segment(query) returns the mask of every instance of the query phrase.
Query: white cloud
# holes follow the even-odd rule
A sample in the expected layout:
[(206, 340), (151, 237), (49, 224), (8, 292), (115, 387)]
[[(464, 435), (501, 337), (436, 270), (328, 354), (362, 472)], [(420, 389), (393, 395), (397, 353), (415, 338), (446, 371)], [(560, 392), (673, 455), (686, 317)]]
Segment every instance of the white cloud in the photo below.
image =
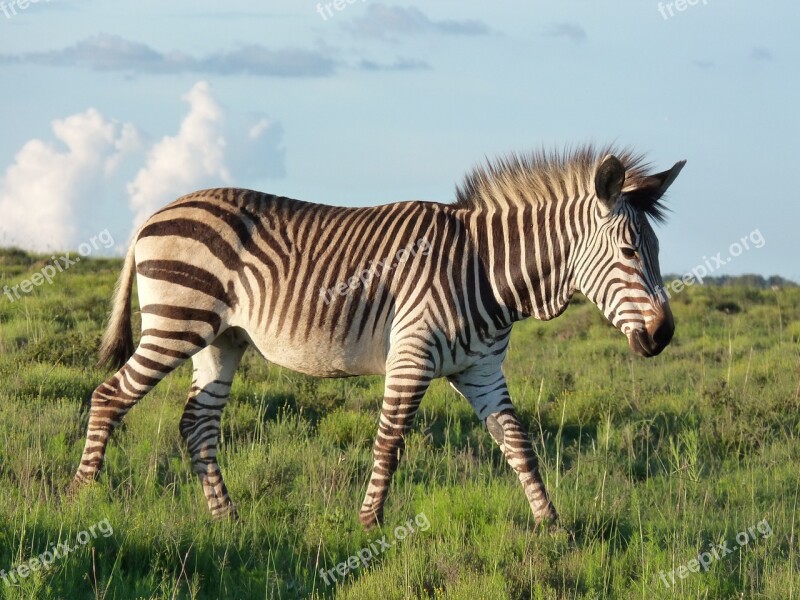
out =
[(177, 51), (163, 53), (143, 43), (123, 38), (117, 35), (99, 34), (58, 50), (17, 54), (0, 54), (0, 64), (20, 64), (43, 65), (56, 67), (79, 66), (101, 71), (121, 71), (154, 74), (189, 73), (227, 75), (249, 75), (261, 77), (323, 77), (331, 75), (336, 71), (337, 63), (327, 53), (317, 50), (298, 48), (271, 49), (258, 44), (252, 44), (225, 51), (219, 51), (203, 57), (196, 57)]
[(145, 165), (128, 185), (130, 206), (134, 213), (134, 226), (138, 227), (154, 212), (178, 197), (201, 188), (231, 185), (241, 187), (267, 178), (284, 176), (285, 155), (281, 145), (283, 130), (280, 124), (262, 115), (238, 116), (229, 117), (215, 99), (209, 84), (201, 80), (182, 98), (189, 103), (189, 111), (181, 124), (177, 135), (165, 137), (150, 149)]
[(189, 112), (181, 124), (177, 135), (165, 137), (153, 146), (148, 153), (146, 164), (128, 186), (131, 207), (134, 212), (134, 225), (138, 226), (159, 208), (178, 197), (200, 187), (223, 186), (232, 180), (224, 162), (226, 141), (223, 132), (224, 112), (212, 95), (209, 84), (201, 80), (183, 98), (190, 105)]
[(392, 63), (382, 63), (365, 59), (360, 61), (359, 66), (362, 70), (369, 71), (402, 71), (425, 70), (431, 70), (430, 64), (425, 61), (414, 59), (402, 58), (398, 58)]
[(107, 119), (95, 109), (88, 110), (51, 123), (56, 143), (33, 138), (22, 147), (0, 181), (0, 244), (13, 245), (32, 250), (45, 251), (75, 247), (84, 240), (80, 238), (94, 203), (108, 201), (110, 184), (124, 160), (136, 151), (140, 144), (137, 130), (130, 124), (121, 125)]
[(272, 123), (269, 119), (265, 118), (260, 118), (258, 122), (251, 126), (248, 132), (248, 138), (254, 140), (259, 139), (270, 127)]
[(190, 106), (175, 135), (166, 135), (147, 149), (136, 127), (107, 119), (93, 108), (52, 123), (53, 141), (33, 139), (23, 145), (12, 163), (0, 177), (0, 246), (18, 246), (28, 250), (51, 251), (73, 248), (105, 229), (112, 232), (120, 250), (124, 248), (127, 234), (156, 211), (178, 197), (201, 188), (226, 185), (258, 187), (262, 180), (285, 176), (285, 156), (281, 144), (283, 130), (279, 122), (260, 114), (246, 115), (228, 114), (216, 100), (209, 85), (201, 80), (183, 98)]
[(546, 31), (544, 35), (551, 37), (562, 37), (567, 39), (574, 43), (579, 44), (585, 42), (587, 38), (587, 34), (584, 28), (580, 25), (576, 23), (567, 22), (553, 23)]
[(484, 22), (472, 19), (460, 20), (446, 20), (436, 21), (431, 19), (421, 11), (414, 7), (389, 6), (378, 3), (368, 5), (366, 12), (362, 17), (355, 19), (346, 27), (355, 35), (382, 39), (393, 39), (399, 35), (439, 34), (450, 35), (480, 36), (490, 34), (491, 30)]

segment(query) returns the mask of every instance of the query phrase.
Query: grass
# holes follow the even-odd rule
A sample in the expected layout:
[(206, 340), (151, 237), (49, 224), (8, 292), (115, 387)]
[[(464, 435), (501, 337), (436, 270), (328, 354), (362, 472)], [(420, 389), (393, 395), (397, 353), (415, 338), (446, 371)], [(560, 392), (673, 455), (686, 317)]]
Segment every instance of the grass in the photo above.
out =
[[(677, 337), (662, 356), (649, 361), (632, 356), (622, 336), (604, 322), (598, 310), (578, 297), (564, 316), (550, 323), (527, 321), (516, 326), (505, 371), (518, 411), (539, 445), (546, 483), (569, 534), (540, 532), (533, 524), (523, 490), (467, 404), (439, 380), (424, 401), (388, 501), (384, 528), (367, 533), (358, 524), (357, 513), (368, 478), (382, 388), (382, 379), (315, 380), (268, 364), (254, 353), (246, 354), (224, 416), (220, 463), (241, 516), (239, 523), (212, 523), (177, 427), (189, 384), (190, 367), (184, 365), (134, 408), (111, 442), (102, 479), (71, 503), (61, 499), (81, 456), (90, 392), (108, 375), (91, 366), (120, 262), (114, 260), (86, 260), (15, 302), (0, 295), (0, 573), (1, 598), (382, 598), (646, 598), (800, 598), (800, 564), (797, 531), (800, 490), (800, 289), (761, 290), (742, 287), (692, 287), (673, 298)], [(42, 268), (48, 258), (0, 250), (0, 286), (17, 283)], [(62, 542), (77, 548), (14, 583), (6, 573)], [(380, 538), (390, 546), (343, 577), (334, 569), (364, 548), (381, 548)], [(722, 543), (731, 553), (706, 561), (709, 569), (694, 573), (692, 560)], [(319, 569), (333, 570), (337, 581), (328, 586)]]

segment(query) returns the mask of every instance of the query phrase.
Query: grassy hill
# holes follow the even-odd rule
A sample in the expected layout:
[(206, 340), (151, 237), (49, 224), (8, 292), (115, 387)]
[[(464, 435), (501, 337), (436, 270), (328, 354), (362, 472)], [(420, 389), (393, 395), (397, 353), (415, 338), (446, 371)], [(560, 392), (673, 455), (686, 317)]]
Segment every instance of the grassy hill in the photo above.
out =
[[(189, 385), (190, 366), (183, 366), (133, 409), (111, 442), (102, 479), (70, 503), (61, 498), (81, 457), (90, 393), (108, 374), (92, 367), (120, 260), (84, 260), (38, 285), (32, 279), (54, 259), (6, 249), (0, 253), (0, 597), (5, 598), (410, 598), (756, 598), (781, 600), (800, 596), (800, 512), (800, 288), (760, 289), (738, 285), (691, 287), (673, 298), (677, 337), (661, 357), (647, 361), (631, 354), (623, 336), (606, 324), (596, 308), (578, 298), (563, 316), (551, 323), (525, 322), (515, 328), (506, 371), (515, 404), (539, 445), (544, 476), (568, 534), (536, 531), (520, 485), (465, 401), (438, 380), (425, 398), (387, 504), (385, 527), (367, 534), (359, 527), (357, 514), (368, 477), (382, 389), (381, 377), (318, 381), (268, 364), (252, 351), (245, 357), (224, 416), (220, 463), (242, 520), (212, 524), (177, 427)], [(62, 542), (72, 550), (23, 577), (28, 561)], [(358, 553), (374, 555), (343, 576), (335, 568)], [(1, 291), (31, 280), (28, 294)]]

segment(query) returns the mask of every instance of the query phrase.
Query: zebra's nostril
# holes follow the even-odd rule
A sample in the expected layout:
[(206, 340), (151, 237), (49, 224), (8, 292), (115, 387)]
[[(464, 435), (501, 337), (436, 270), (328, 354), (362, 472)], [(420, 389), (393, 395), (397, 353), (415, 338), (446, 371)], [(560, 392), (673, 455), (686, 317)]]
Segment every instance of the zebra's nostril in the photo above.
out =
[(671, 321), (665, 319), (659, 326), (652, 336), (653, 341), (659, 346), (666, 346), (671, 340), (674, 333), (674, 326)]

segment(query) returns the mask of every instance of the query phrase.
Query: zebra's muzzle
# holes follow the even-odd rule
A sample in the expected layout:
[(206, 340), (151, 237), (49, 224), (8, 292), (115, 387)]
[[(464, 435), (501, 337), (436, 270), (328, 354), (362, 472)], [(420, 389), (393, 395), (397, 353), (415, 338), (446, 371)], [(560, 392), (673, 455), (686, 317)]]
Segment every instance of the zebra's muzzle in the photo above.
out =
[(654, 356), (662, 350), (654, 351), (651, 347), (649, 336), (645, 330), (640, 329), (636, 329), (629, 334), (628, 339), (630, 348), (638, 355), (649, 358)]
[(671, 341), (674, 333), (674, 320), (670, 308), (664, 305), (660, 318), (652, 320), (646, 329), (637, 329), (632, 331), (628, 336), (629, 345), (634, 352), (644, 357), (653, 357), (661, 353)]

